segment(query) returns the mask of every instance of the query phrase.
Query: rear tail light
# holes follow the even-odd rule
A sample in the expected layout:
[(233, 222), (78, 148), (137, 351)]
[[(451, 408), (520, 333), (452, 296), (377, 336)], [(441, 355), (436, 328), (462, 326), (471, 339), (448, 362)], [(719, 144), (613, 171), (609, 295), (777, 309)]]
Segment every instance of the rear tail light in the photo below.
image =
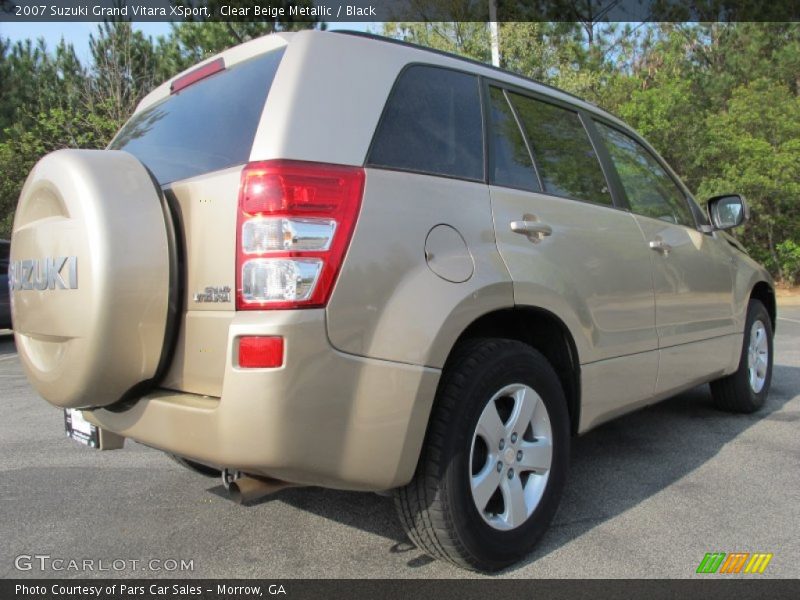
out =
[(328, 301), (351, 238), (360, 207), (365, 177), (363, 168), (294, 161), (275, 160), (251, 163), (244, 168), (241, 179), (237, 233), (237, 283), (236, 306), (238, 310), (251, 310), (324, 307)]

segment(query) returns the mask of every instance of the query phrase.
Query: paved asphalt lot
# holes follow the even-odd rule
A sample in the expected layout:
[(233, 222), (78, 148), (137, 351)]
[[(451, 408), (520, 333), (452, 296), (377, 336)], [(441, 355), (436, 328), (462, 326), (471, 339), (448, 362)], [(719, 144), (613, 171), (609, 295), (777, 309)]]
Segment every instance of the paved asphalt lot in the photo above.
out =
[[(49, 554), (52, 558), (122, 560), (193, 559), (195, 571), (179, 575), (199, 577), (418, 577), (464, 577), (465, 573), (427, 557), (409, 544), (396, 520), (390, 498), (318, 489), (286, 490), (253, 506), (241, 507), (228, 500), (218, 482), (184, 470), (158, 452), (130, 442), (123, 451), (97, 452), (64, 438), (62, 413), (35, 396), (23, 377), (10, 335), (0, 335), (0, 471), (0, 577), (85, 576), (92, 573), (16, 571), (13, 558), (21, 554)], [(800, 564), (800, 305), (780, 309), (773, 388), (766, 408), (754, 416), (734, 416), (715, 411), (705, 386), (605, 425), (574, 441), (570, 480), (556, 521), (532, 557), (502, 575), (510, 577), (691, 577), (705, 552), (759, 551), (775, 553), (764, 576), (799, 577)], [(127, 570), (95, 575), (164, 576), (165, 572)]]

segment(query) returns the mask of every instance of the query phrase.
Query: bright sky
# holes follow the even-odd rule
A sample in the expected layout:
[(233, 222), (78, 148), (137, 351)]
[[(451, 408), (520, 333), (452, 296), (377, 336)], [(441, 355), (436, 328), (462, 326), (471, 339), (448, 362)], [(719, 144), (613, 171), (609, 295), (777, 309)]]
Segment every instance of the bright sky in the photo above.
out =
[[(74, 45), (78, 57), (84, 61), (88, 58), (89, 48), (88, 43), (90, 34), (97, 31), (97, 23), (89, 22), (64, 22), (60, 23), (52, 22), (23, 22), (7, 23), (0, 23), (0, 37), (10, 38), (12, 42), (29, 38), (36, 39), (43, 36), (46, 41), (48, 48), (52, 48), (59, 43), (61, 36)], [(167, 22), (141, 22), (134, 23), (134, 27), (142, 32), (147, 36), (155, 37), (169, 33), (171, 24)], [(362, 31), (380, 31), (380, 24), (364, 22), (336, 22), (328, 24), (328, 30), (346, 29)]]

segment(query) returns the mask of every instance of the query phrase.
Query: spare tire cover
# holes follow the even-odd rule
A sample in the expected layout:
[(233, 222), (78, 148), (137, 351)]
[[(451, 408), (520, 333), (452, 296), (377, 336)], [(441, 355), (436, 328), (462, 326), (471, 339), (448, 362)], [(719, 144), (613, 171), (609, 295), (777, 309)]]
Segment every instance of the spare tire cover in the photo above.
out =
[(61, 150), (43, 157), (31, 171), (21, 193), (12, 233), (10, 277), (13, 321), (18, 352), (27, 375), (35, 390), (53, 405), (76, 408), (99, 407), (113, 404), (135, 385), (155, 376), (165, 341), (170, 288), (170, 249), (161, 192), (145, 167), (133, 156), (123, 151)]

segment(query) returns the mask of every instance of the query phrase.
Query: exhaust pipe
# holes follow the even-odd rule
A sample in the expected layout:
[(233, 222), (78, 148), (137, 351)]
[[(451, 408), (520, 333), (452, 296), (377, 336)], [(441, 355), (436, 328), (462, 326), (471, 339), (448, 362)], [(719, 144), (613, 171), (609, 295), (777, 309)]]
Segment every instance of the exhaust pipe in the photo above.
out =
[(300, 485), (269, 478), (258, 478), (247, 476), (242, 476), (229, 483), (228, 490), (231, 499), (238, 504), (246, 504), (272, 494), (283, 489), (294, 487), (300, 487)]

